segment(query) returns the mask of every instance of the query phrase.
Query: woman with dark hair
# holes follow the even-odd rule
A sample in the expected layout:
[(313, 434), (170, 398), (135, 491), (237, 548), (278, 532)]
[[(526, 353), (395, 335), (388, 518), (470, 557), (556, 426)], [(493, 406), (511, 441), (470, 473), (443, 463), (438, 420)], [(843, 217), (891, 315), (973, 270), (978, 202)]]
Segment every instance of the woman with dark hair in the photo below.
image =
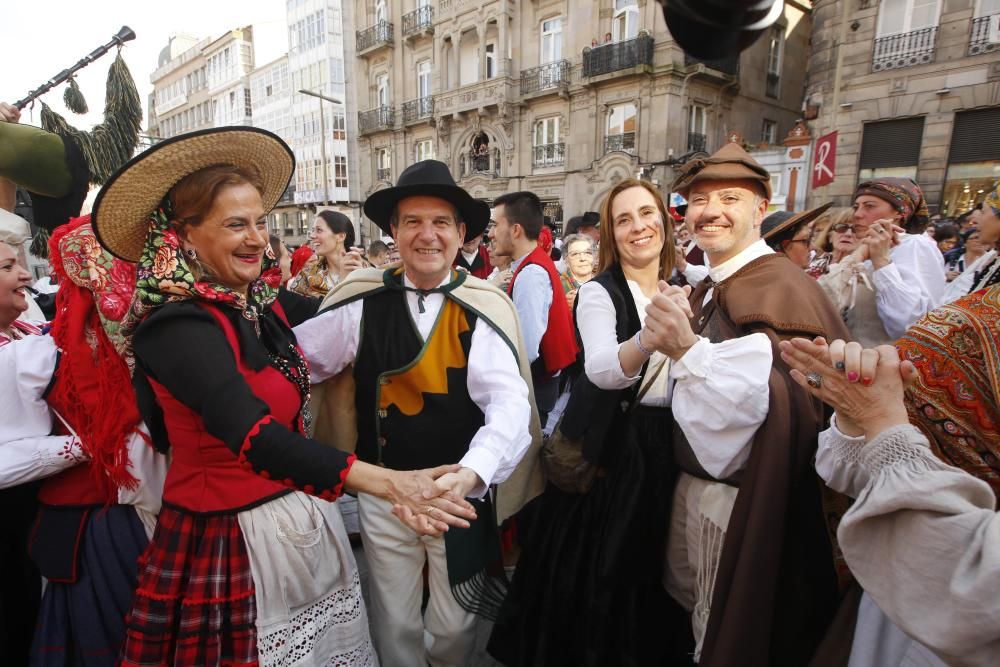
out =
[(281, 285), (288, 285), (291, 275), (291, 265), (292, 255), (288, 248), (280, 238), (274, 234), (269, 234), (269, 242), (273, 256), (277, 259), (281, 274)]
[(130, 161), (104, 185), (94, 205), (94, 225), (101, 243), (118, 257), (137, 263), (136, 295), (124, 335), (135, 354), (134, 382), (140, 410), (156, 446), (173, 454), (153, 539), (142, 557), (121, 660), (121, 665), (176, 664), (316, 664), (377, 665), (371, 642), (358, 573), (339, 511), (333, 503), (345, 490), (362, 490), (410, 507), (416, 515), (405, 522), (418, 533), (436, 535), (474, 515), (462, 499), (432, 493), (433, 478), (453, 467), (403, 473), (356, 461), (354, 456), (309, 439), (310, 372), (290, 327), (315, 313), (315, 302), (279, 289), (280, 276), (268, 244), (265, 218), (288, 184), (295, 163), (290, 149), (276, 135), (253, 128), (220, 128), (183, 135), (160, 143)]
[(861, 183), (855, 191), (851, 230), (859, 241), (857, 248), (840, 262), (831, 265), (827, 274), (819, 279), (820, 284), (841, 311), (853, 339), (866, 346), (874, 346), (894, 341), (915, 321), (939, 304), (945, 288), (944, 260), (936, 245), (923, 232), (928, 223), (928, 213), (921, 188), (909, 178), (883, 178)]
[(289, 289), (304, 296), (322, 297), (352, 271), (366, 265), (359, 252), (353, 249), (355, 238), (353, 223), (344, 214), (330, 210), (318, 212), (309, 235), (309, 241), (316, 254), (294, 278)]
[(933, 229), (933, 238), (943, 256), (953, 250), (958, 244), (960, 240), (958, 226), (950, 222), (938, 222)]
[(585, 492), (564, 490), (550, 483), (538, 504), (537, 515), (528, 535), (507, 597), (487, 649), (506, 666), (596, 665), (601, 664), (642, 665), (663, 664), (668, 649), (662, 633), (669, 602), (661, 580), (670, 496), (669, 472), (671, 427), (667, 357), (643, 349), (641, 335), (646, 306), (673, 269), (674, 241), (667, 210), (657, 189), (648, 182), (627, 178), (610, 190), (601, 213), (600, 274), (581, 286), (576, 303), (576, 323), (582, 343), (586, 374), (577, 378), (558, 429), (565, 437), (582, 441), (583, 455), (591, 466), (601, 466), (591, 486)]

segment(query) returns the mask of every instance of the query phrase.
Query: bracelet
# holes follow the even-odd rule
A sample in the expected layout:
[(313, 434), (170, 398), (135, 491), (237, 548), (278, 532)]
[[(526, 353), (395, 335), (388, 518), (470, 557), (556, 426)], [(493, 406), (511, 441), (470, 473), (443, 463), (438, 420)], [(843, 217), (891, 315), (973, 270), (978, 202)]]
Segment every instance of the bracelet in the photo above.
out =
[(649, 357), (654, 353), (643, 346), (641, 339), (641, 328), (636, 334), (633, 340), (635, 344), (641, 353), (648, 357)]

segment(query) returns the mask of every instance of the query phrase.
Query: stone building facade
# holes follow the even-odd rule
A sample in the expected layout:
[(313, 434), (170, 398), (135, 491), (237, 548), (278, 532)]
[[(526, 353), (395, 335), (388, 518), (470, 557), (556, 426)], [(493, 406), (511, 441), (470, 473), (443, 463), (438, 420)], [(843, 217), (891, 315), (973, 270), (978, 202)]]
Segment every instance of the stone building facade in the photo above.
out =
[(913, 177), (923, 188), (931, 210), (950, 217), (970, 209), (1000, 176), (1000, 44), (990, 39), (990, 21), (1000, 25), (1000, 0), (815, 0), (813, 15), (813, 44), (806, 95), (806, 114), (813, 137), (838, 132), (834, 182), (810, 191), (809, 203), (814, 205), (832, 199), (839, 205), (847, 205), (859, 180), (880, 175)]
[(751, 146), (780, 144), (800, 118), (810, 31), (809, 4), (789, 0), (777, 25), (743, 54), (724, 61), (700, 62), (686, 56), (670, 37), (658, 3), (647, 0), (438, 0), (354, 0), (357, 50), (355, 92), (358, 101), (359, 173), (364, 196), (394, 183), (403, 168), (431, 156), (446, 162), (459, 182), (475, 196), (488, 201), (505, 192), (524, 189), (536, 192), (546, 204), (546, 215), (557, 223), (588, 210), (597, 210), (606, 190), (622, 178), (640, 175), (668, 190), (679, 158), (697, 151), (714, 152), (734, 130)]

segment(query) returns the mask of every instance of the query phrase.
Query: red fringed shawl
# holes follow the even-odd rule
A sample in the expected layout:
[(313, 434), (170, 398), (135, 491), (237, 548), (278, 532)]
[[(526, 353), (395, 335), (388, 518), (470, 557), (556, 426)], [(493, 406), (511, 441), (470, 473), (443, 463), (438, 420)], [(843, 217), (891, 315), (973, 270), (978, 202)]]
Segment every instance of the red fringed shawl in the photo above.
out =
[(115, 346), (121, 321), (128, 312), (136, 281), (135, 266), (115, 258), (101, 248), (90, 226), (90, 216), (72, 220), (54, 231), (50, 240), (50, 263), (60, 285), (56, 298), (56, 314), (50, 332), (62, 354), (56, 376), (72, 399), (63, 416), (76, 431), (83, 449), (90, 457), (95, 482), (110, 504), (116, 501), (118, 488), (135, 488), (138, 482), (129, 470), (127, 440), (140, 422), (129, 366), (122, 354), (123, 345)]

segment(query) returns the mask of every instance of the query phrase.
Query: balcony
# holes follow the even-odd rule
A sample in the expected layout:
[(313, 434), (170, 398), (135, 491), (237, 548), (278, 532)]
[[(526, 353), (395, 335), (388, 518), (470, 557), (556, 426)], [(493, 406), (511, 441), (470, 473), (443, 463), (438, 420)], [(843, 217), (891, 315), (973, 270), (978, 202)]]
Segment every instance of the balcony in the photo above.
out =
[(460, 178), (477, 175), (499, 176), (500, 154), (500, 150), (496, 148), (486, 151), (482, 153), (474, 154), (470, 151), (465, 153), (460, 156)]
[(588, 47), (583, 50), (583, 77), (593, 77), (642, 67), (646, 68), (652, 66), (654, 41), (653, 37), (643, 31), (636, 38), (595, 47)]
[(740, 61), (738, 55), (722, 59), (710, 60), (702, 60), (685, 54), (684, 63), (690, 73), (699, 65), (703, 65), (705, 68), (704, 76), (707, 78), (728, 82), (739, 76), (739, 69)]
[(393, 43), (393, 23), (386, 21), (381, 21), (376, 24), (365, 29), (357, 31), (357, 52), (359, 56), (368, 55), (374, 53), (384, 47), (391, 47)]
[(874, 39), (872, 72), (877, 72), (914, 66), (933, 62), (935, 50), (938, 27), (936, 26), (914, 31)]
[(375, 171), (375, 176), (377, 181), (384, 181), (391, 182), (391, 168), (377, 168)]
[(989, 21), (997, 15), (974, 18), (971, 23), (971, 30), (968, 51), (968, 55), (972, 56), (995, 51), (1000, 48), (1000, 44), (989, 42)]
[(393, 128), (395, 122), (394, 115), (394, 109), (390, 106), (381, 106), (368, 111), (359, 112), (358, 122), (359, 128), (359, 134), (363, 135), (385, 130), (389, 130)]
[(620, 151), (632, 154), (635, 154), (635, 132), (628, 132), (620, 134), (608, 135), (605, 140), (604, 151), (605, 154), (615, 151)]
[(547, 90), (564, 89), (570, 84), (570, 63), (566, 60), (559, 60), (521, 71), (520, 90), (522, 96)]
[(419, 8), (404, 15), (402, 19), (402, 32), (404, 39), (411, 39), (424, 34), (433, 34), (434, 30), (434, 8), (428, 5)]
[(690, 152), (695, 151), (706, 152), (706, 135), (702, 133), (688, 132), (687, 149)]
[(564, 142), (533, 146), (533, 167), (540, 168), (559, 166), (563, 165), (565, 161), (565, 144)]
[(511, 79), (502, 76), (477, 82), (437, 95), (434, 104), (434, 113), (440, 116), (468, 111), (480, 110), (492, 106), (498, 106), (503, 103), (516, 101), (516, 90)]
[(407, 125), (429, 119), (433, 116), (434, 110), (434, 98), (431, 96), (427, 96), (404, 102), (402, 106), (403, 123)]

